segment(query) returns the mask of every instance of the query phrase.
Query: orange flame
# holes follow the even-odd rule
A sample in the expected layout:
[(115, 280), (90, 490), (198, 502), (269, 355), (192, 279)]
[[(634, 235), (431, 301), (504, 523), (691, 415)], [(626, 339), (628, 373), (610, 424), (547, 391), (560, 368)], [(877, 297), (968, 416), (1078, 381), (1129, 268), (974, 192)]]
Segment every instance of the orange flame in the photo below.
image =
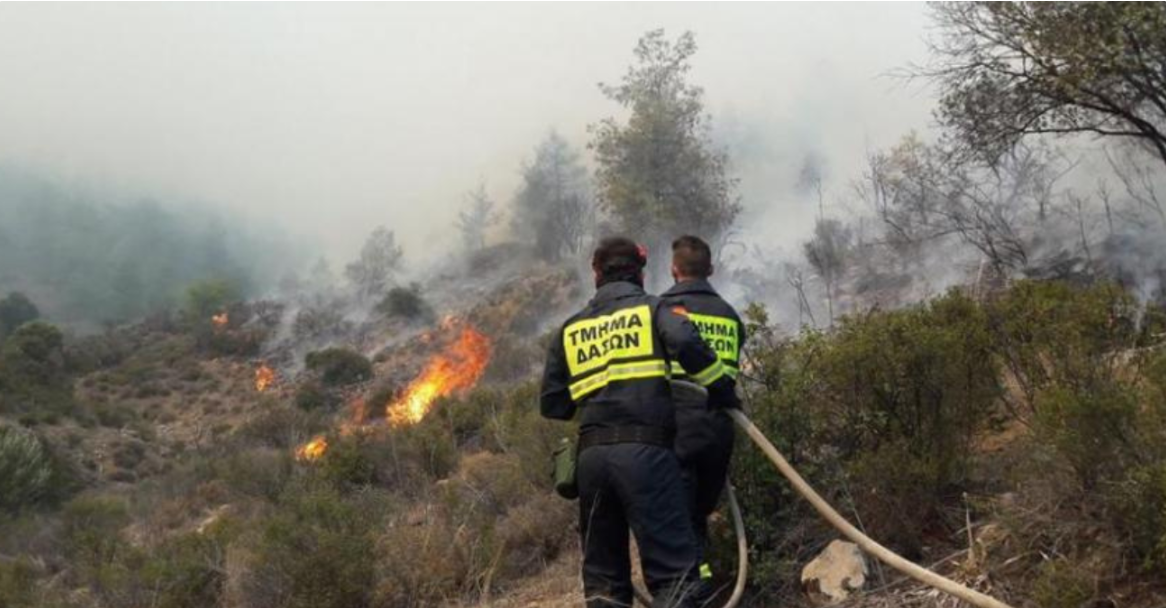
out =
[(386, 416), (390, 424), (395, 427), (415, 424), (424, 418), (438, 398), (468, 389), (475, 385), (485, 370), (491, 356), (491, 346), (488, 338), (472, 327), (464, 326), (456, 340), (448, 348), (432, 357), (419, 376), (411, 382), (402, 396), (387, 406)]
[(273, 370), (265, 364), (261, 364), (255, 371), (255, 387), (258, 392), (263, 392), (272, 385), (274, 384), (276, 378), (274, 370)]
[(213, 315), (211, 319), (213, 325), (216, 330), (220, 330), (225, 328), (229, 322), (228, 312), (224, 311), (220, 313)]
[(328, 443), (325, 436), (321, 435), (314, 438), (310, 441), (300, 446), (296, 449), (295, 456), (298, 461), (313, 461), (318, 459), (325, 454), (328, 447)]

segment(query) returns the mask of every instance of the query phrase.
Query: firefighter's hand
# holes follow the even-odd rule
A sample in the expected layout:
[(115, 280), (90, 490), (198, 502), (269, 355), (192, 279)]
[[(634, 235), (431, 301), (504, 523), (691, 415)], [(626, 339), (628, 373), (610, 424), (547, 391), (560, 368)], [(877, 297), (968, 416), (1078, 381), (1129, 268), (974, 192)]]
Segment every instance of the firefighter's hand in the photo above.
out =
[(710, 409), (741, 409), (741, 403), (735, 391), (735, 384), (731, 379), (725, 378), (721, 378), (707, 387), (709, 396), (708, 401)]

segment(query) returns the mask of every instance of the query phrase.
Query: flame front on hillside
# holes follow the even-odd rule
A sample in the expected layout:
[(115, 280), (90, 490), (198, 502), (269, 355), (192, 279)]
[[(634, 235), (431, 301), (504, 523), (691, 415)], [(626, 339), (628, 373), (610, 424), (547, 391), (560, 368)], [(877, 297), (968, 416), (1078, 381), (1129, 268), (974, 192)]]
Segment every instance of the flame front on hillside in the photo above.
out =
[(300, 446), (296, 449), (295, 456), (297, 460), (304, 461), (313, 461), (318, 459), (326, 452), (328, 445), (326, 438), (322, 435), (314, 438), (310, 441)]
[(386, 416), (392, 426), (398, 427), (420, 422), (430, 410), (437, 399), (473, 387), (481, 377), (490, 359), (491, 345), (487, 337), (472, 327), (463, 326), (457, 339), (442, 352), (435, 355), (429, 360), (419, 376), (410, 383), (403, 395), (387, 406)]
[(211, 317), (212, 324), (216, 330), (222, 330), (228, 325), (229, 321), (228, 313), (225, 311), (220, 313), (216, 314)]
[[(472, 388), (482, 376), (489, 362), (492, 350), (490, 340), (474, 327), (449, 317), (440, 324), (440, 332), (457, 331), (457, 337), (440, 352), (430, 357), (419, 375), (411, 381), (404, 392), (385, 407), (385, 419), (393, 428), (419, 423), (432, 408), (437, 399)], [(376, 428), (368, 418), (368, 406), (361, 397), (351, 404), (353, 418), (339, 428), (341, 436), (370, 431)], [(320, 435), (296, 448), (296, 459), (302, 461), (315, 461), (327, 453), (328, 443), (324, 435)], [(438, 334), (432, 332), (421, 337), (422, 344), (430, 344)], [(256, 386), (259, 387), (259, 370), (256, 374)]]
[(275, 371), (265, 364), (261, 364), (255, 371), (255, 387), (257, 391), (262, 393), (275, 383)]

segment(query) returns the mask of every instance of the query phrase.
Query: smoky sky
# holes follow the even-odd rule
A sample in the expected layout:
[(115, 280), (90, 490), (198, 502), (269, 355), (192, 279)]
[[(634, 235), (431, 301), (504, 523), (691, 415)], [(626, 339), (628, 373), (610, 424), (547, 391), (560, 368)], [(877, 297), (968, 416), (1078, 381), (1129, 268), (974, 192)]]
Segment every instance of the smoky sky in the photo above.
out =
[(598, 90), (597, 82), (617, 82), (631, 64), (634, 44), (645, 31), (663, 27), (671, 37), (692, 29), (698, 40), (690, 81), (703, 86), (715, 137), (729, 150), (745, 203), (744, 234), (768, 247), (792, 246), (812, 220), (815, 207), (791, 187), (806, 154), (815, 154), (826, 163), (827, 199), (842, 196), (870, 151), (888, 146), (910, 131), (927, 132), (934, 100), (926, 89), (888, 76), (897, 69), (926, 60), (927, 10), (922, 4), (840, 3), (804, 4), (486, 4), (21, 4), (0, 3), (0, 162), (136, 196), (212, 203), (252, 221), (290, 232), (334, 259), (349, 258), (372, 227), (383, 223), (396, 231), (411, 259), (422, 259), (456, 243), (451, 227), (464, 193), (484, 181), (490, 196), (505, 206), (518, 184), (520, 165), (552, 127), (582, 150), (587, 140), (587, 125), (622, 112)]

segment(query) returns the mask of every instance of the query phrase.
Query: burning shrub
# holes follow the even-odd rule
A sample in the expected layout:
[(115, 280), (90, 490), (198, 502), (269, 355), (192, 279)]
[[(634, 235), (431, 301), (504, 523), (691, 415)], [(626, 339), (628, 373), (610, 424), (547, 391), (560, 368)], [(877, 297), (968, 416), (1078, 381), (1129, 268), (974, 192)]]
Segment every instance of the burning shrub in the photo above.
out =
[(187, 289), (186, 296), (185, 312), (189, 323), (196, 325), (205, 325), (215, 316), (223, 313), (227, 307), (239, 301), (239, 295), (236, 286), (230, 281), (223, 279), (207, 279), (193, 284)]
[(373, 374), (371, 362), (361, 354), (351, 350), (342, 348), (328, 348), (323, 350), (311, 352), (305, 357), (306, 367), (320, 374), (321, 380), (325, 386), (339, 386), (353, 384), (370, 379)]
[(377, 312), (389, 317), (403, 318), (410, 320), (432, 320), (435, 314), (431, 306), (425, 301), (420, 292), (420, 284), (412, 283), (407, 287), (392, 287), (376, 307)]
[(275, 406), (266, 410), (240, 427), (234, 434), (234, 438), (253, 447), (262, 446), (289, 450), (299, 444), (304, 438), (312, 436), (324, 430), (324, 421), (320, 415), (285, 406)]

